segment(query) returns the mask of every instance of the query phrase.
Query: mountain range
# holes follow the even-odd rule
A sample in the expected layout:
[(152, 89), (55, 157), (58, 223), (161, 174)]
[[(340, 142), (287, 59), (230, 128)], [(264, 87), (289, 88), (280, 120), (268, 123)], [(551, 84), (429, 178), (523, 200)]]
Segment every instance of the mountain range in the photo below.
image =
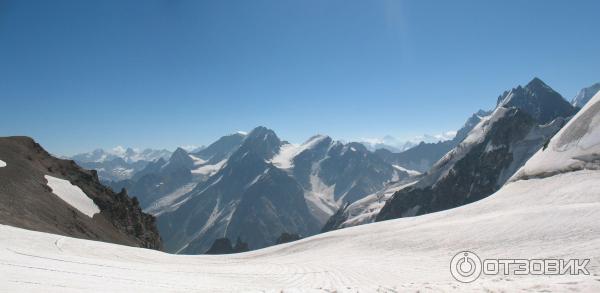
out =
[(543, 147), (577, 110), (559, 94), (536, 77), (524, 87), (519, 86), (503, 93), (498, 99), (498, 103), (492, 114), (483, 119), (471, 130), (464, 140), (437, 162), (427, 174), (415, 184), (395, 192), (393, 196), (388, 200), (377, 216), (377, 221), (403, 217), (410, 217), (457, 207), (485, 198), (496, 191), (536, 152)]
[[(167, 250), (182, 253), (201, 253), (207, 250), (217, 238), (235, 239), (240, 238), (252, 249), (273, 245), (284, 232), (307, 236), (317, 233), (328, 218), (345, 202), (352, 202), (384, 187), (388, 182), (406, 180), (411, 174), (387, 164), (359, 143), (344, 144), (325, 136), (314, 136), (301, 145), (294, 145), (281, 140), (273, 131), (264, 127), (257, 127), (244, 137), (233, 153), (221, 152), (218, 159), (213, 158), (212, 165), (200, 166), (215, 172), (199, 181), (192, 190), (161, 206), (161, 210), (156, 213), (159, 227)], [(205, 154), (189, 154), (206, 161), (212, 160)], [(210, 145), (206, 150), (217, 150), (216, 145)]]
[(130, 148), (125, 148), (118, 146), (109, 151), (102, 149), (98, 149), (85, 153), (77, 154), (68, 158), (73, 160), (79, 165), (85, 168), (97, 170), (100, 180), (104, 182), (117, 181), (131, 178), (135, 174), (146, 167), (149, 163), (161, 158), (167, 158), (171, 155), (171, 151), (165, 150), (146, 149), (141, 150)]
[[(467, 291), (513, 292), (534, 290), (548, 292), (599, 291), (600, 235), (600, 196), (600, 118), (600, 94), (597, 94), (505, 182), (497, 192), (476, 202), (448, 210), (415, 217), (398, 219), (332, 231), (262, 250), (222, 256), (184, 256), (96, 241), (92, 241), (12, 227), (3, 222), (0, 226), (0, 266), (1, 286), (6, 292), (28, 291), (61, 292), (67, 291), (138, 292), (187, 291), (226, 292), (243, 290), (275, 292), (324, 290), (332, 292), (411, 291)], [(518, 108), (501, 106), (474, 128), (445, 161), (451, 165), (446, 177), (455, 171), (465, 179), (471, 177), (459, 163), (471, 153), (487, 162), (488, 156), (476, 150), (484, 144), (489, 151), (497, 154), (501, 166), (506, 166), (506, 143), (515, 145), (511, 135), (494, 135), (525, 121), (533, 121), (523, 128), (534, 132), (542, 130), (536, 119)], [(30, 186), (54, 184), (55, 179), (46, 181), (38, 178), (43, 174), (74, 180), (68, 176), (73, 170), (48, 166), (46, 154), (27, 151), (31, 146), (26, 143), (21, 148), (17, 138), (5, 138), (0, 141), (0, 192), (3, 186)], [(453, 273), (451, 259), (462, 260), (466, 249), (473, 251), (469, 263), (477, 264), (478, 259), (486, 259), (493, 265), (493, 260), (518, 258), (531, 266), (563, 260), (567, 263), (565, 274), (526, 274), (520, 275), (495, 273), (488, 267), (487, 272), (471, 283), (459, 282), (478, 270), (460, 269), (465, 275)], [(242, 252), (248, 248), (242, 239), (219, 238), (210, 249), (210, 253)], [(15, 201), (31, 202), (32, 197), (15, 197)], [(22, 177), (28, 176), (33, 173), (30, 178), (39, 182), (17, 181)], [(476, 178), (492, 178), (497, 169)], [(71, 211), (71, 207), (55, 205), (53, 209)], [(480, 172), (487, 173), (487, 165), (482, 162)], [(28, 167), (26, 160), (41, 165)], [(277, 240), (300, 238), (287, 235)], [(38, 200), (51, 195), (40, 192)], [(15, 193), (11, 190), (0, 199)], [(444, 169), (436, 163), (436, 170)], [(58, 187), (54, 192), (63, 194)], [(388, 188), (410, 188), (400, 186)], [(60, 161), (69, 165), (73, 162)]]
[(258, 127), (249, 132), (226, 135), (208, 146), (189, 151), (180, 147), (174, 151), (148, 149), (143, 151), (120, 148), (109, 151), (98, 150), (74, 156), (73, 160), (85, 168), (95, 169), (101, 182), (109, 186), (114, 194), (129, 194), (145, 212), (154, 215), (166, 251), (187, 254), (205, 253), (211, 248), (236, 241), (253, 250), (275, 244), (285, 235), (296, 235), (299, 239), (321, 232), (395, 218), (419, 215), (456, 207), (482, 199), (497, 191), (534, 153), (545, 146), (549, 140), (578, 110), (576, 104), (587, 99), (594, 86), (581, 91), (571, 103), (539, 79), (535, 78), (525, 86), (518, 86), (501, 94), (497, 99), (497, 107), (489, 111), (479, 110), (470, 116), (452, 139), (433, 142), (422, 142), (397, 153), (385, 148), (374, 149), (364, 143), (336, 141), (326, 135), (316, 135), (301, 144), (292, 144), (278, 137), (274, 131), (265, 127)]

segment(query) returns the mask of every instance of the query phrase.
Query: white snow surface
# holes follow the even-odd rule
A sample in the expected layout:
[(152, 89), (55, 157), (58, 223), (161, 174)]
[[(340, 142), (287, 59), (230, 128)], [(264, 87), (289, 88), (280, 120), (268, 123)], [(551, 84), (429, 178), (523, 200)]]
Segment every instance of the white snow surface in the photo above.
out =
[(1, 160), (0, 161), (0, 169), (2, 167), (6, 167), (7, 166), (6, 162), (5, 162)]
[(335, 184), (330, 186), (326, 185), (318, 175), (318, 163), (313, 165), (310, 177), (310, 190), (305, 190), (304, 197), (311, 212), (321, 224), (325, 224), (329, 217), (334, 214), (341, 205), (341, 201), (336, 201), (334, 193), (335, 191)]
[(191, 171), (194, 174), (198, 174), (202, 175), (211, 176), (218, 172), (226, 163), (228, 159), (224, 159), (219, 162), (213, 165), (203, 165)]
[(410, 186), (414, 185), (418, 181), (414, 181), (409, 183), (405, 182), (393, 184), (378, 192), (369, 195), (351, 204), (346, 208), (347, 218), (340, 226), (342, 228), (356, 226), (374, 222), (377, 215), (383, 207), (388, 199), (396, 192)]
[(204, 160), (196, 156), (189, 154), (189, 157), (194, 161), (194, 165), (198, 166), (201, 165), (206, 164), (206, 160)]
[(289, 169), (293, 167), (293, 160), (296, 156), (304, 151), (313, 147), (323, 140), (327, 138), (327, 136), (317, 135), (312, 137), (304, 143), (300, 145), (290, 144), (290, 143), (282, 145), (279, 151), (269, 162), (279, 168), (284, 169)]
[(177, 204), (197, 186), (198, 182), (191, 182), (162, 197), (158, 200), (154, 202), (148, 207), (143, 211), (153, 215), (158, 216), (164, 212), (169, 211), (176, 210), (179, 205)]
[[(599, 292), (600, 286), (597, 276), (600, 272), (600, 186), (600, 171), (582, 170), (539, 179), (523, 180), (509, 183), (492, 196), (472, 204), (441, 212), (348, 228), (314, 236), (299, 241), (241, 254), (217, 256), (196, 256), (172, 255), (160, 252), (25, 230), (0, 225), (0, 288), (6, 292), (23, 291), (65, 292), (83, 291), (104, 292), (236, 292), (244, 291), (281, 292), (325, 291), (357, 292), (451, 291), (455, 292), (490, 291), (565, 291)], [(481, 258), (591, 258), (588, 269), (592, 275), (521, 276), (483, 275), (473, 283), (465, 284), (455, 281), (449, 271), (450, 260), (457, 253), (464, 250), (475, 252)]]
[(408, 169), (398, 165), (392, 165), (395, 169), (408, 173), (409, 176), (416, 176), (421, 175), (421, 172), (414, 170)]
[(96, 204), (77, 186), (72, 184), (67, 180), (62, 179), (47, 175), (45, 175), (46, 180), (48, 181), (47, 185), (52, 189), (52, 193), (56, 195), (77, 210), (91, 218), (95, 214), (100, 212), (100, 210)]
[(551, 140), (545, 149), (540, 150), (510, 179), (513, 180), (532, 177), (543, 177), (558, 173), (584, 169), (592, 169), (596, 170), (600, 169), (600, 93), (597, 93)]

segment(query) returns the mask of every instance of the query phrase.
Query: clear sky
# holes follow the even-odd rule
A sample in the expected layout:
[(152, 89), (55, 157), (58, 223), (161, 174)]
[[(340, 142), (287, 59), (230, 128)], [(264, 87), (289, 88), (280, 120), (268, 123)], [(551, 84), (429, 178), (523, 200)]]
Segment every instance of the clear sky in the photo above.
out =
[(162, 0), (158, 1), (56, 1), (0, 0), (0, 135), (30, 135), (55, 154), (71, 154), (100, 147), (109, 148), (119, 145), (138, 147), (173, 148), (178, 145), (207, 144), (222, 135), (263, 125), (272, 128), (284, 139), (299, 143), (315, 133), (328, 134), (335, 138), (349, 140), (390, 135), (407, 138), (426, 133), (435, 134), (459, 128), (469, 115), (480, 108), (490, 109), (503, 91), (538, 76), (570, 100), (580, 88), (600, 81), (600, 1), (345, 1), (289, 1), (285, 0), (195, 1)]

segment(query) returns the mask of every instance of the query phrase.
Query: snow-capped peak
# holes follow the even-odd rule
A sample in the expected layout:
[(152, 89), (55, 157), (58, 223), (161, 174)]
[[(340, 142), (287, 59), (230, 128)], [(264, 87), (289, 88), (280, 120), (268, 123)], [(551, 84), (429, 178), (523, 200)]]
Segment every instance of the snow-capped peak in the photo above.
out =
[(600, 169), (600, 93), (597, 93), (558, 133), (521, 168), (510, 180), (513, 181), (535, 177), (545, 177), (561, 173), (585, 169), (591, 169), (596, 170)]
[(600, 92), (600, 82), (598, 82), (588, 87), (581, 89), (578, 93), (572, 100), (572, 105), (576, 107), (581, 108), (597, 93)]
[(135, 148), (126, 148), (122, 146), (117, 146), (109, 150), (99, 149), (90, 152), (78, 154), (71, 157), (71, 159), (81, 162), (95, 162), (99, 163), (116, 159), (116, 158), (120, 158), (129, 163), (140, 161), (154, 161), (160, 158), (168, 158), (171, 156), (171, 152), (164, 149), (160, 150), (156, 149), (146, 149), (142, 150)]
[(284, 169), (289, 169), (293, 167), (293, 161), (295, 157), (306, 150), (313, 148), (321, 142), (329, 138), (328, 136), (320, 135), (315, 135), (302, 144), (298, 145), (289, 143), (281, 145), (279, 151), (271, 160), (267, 161), (278, 167)]

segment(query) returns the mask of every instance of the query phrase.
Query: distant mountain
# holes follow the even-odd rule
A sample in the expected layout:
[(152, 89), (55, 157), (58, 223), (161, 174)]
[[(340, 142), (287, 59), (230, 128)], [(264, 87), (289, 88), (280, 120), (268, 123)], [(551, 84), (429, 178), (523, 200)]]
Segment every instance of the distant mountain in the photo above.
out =
[(74, 161), (57, 159), (49, 154), (38, 144), (29, 137), (5, 137), (0, 139), (0, 158), (5, 164), (0, 169), (0, 223), (22, 228), (81, 238), (155, 249), (161, 249), (161, 241), (156, 229), (154, 217), (143, 213), (136, 200), (129, 197), (126, 192), (115, 193), (100, 183), (96, 172), (82, 169)]
[(421, 136), (414, 137), (413, 139), (407, 140), (401, 140), (394, 137), (390, 135), (387, 135), (380, 139), (361, 139), (357, 141), (364, 145), (370, 151), (375, 151), (379, 149), (384, 149), (396, 153), (405, 151), (422, 143), (436, 143), (444, 141), (452, 140), (455, 136), (456, 132), (450, 131), (445, 133), (436, 135), (430, 135), (426, 134)]
[(378, 191), (352, 203), (346, 203), (333, 215), (328, 220), (323, 227), (321, 231), (322, 233), (338, 229), (366, 224), (375, 222), (376, 217), (387, 201), (392, 195), (398, 191), (411, 186), (417, 182), (420, 176), (415, 176), (399, 182), (395, 182)]
[(228, 158), (231, 154), (239, 148), (246, 136), (246, 134), (241, 133), (237, 133), (233, 134), (222, 137), (207, 147), (191, 154), (198, 157), (207, 162), (212, 163), (217, 163), (223, 160)]
[(117, 147), (109, 151), (101, 149), (97, 149), (91, 152), (74, 155), (70, 159), (74, 160), (79, 165), (87, 169), (98, 171), (98, 175), (103, 182), (119, 181), (131, 178), (135, 174), (146, 167), (148, 163), (160, 159), (168, 158), (172, 153), (167, 150), (160, 150), (146, 149), (142, 151), (130, 148)]
[(137, 197), (142, 207), (146, 212), (152, 204), (183, 187), (188, 187), (187, 191), (194, 187), (187, 184), (194, 184), (194, 179), (191, 172), (194, 168), (195, 162), (189, 154), (181, 148), (178, 148), (167, 161), (160, 159), (147, 165), (144, 169), (139, 172), (131, 179), (115, 182), (108, 183), (114, 190), (127, 189), (130, 195)]
[[(569, 122), (541, 149), (514, 175), (510, 179), (511, 182), (522, 180), (547, 178), (560, 174), (584, 170), (600, 170), (600, 92), (595, 94)], [(597, 195), (597, 192), (590, 189), (590, 194)], [(578, 196), (578, 194), (574, 194), (571, 196)], [(597, 182), (593, 183), (597, 186)]]
[(91, 152), (78, 154), (69, 158), (78, 162), (103, 162), (117, 158), (122, 158), (125, 162), (130, 163), (140, 161), (154, 161), (160, 158), (168, 158), (171, 154), (171, 152), (167, 150), (163, 150), (147, 149), (141, 150), (130, 148), (124, 148), (119, 146), (109, 151), (102, 149), (97, 149)]
[(469, 117), (461, 129), (459, 129), (453, 139), (432, 143), (422, 142), (415, 146), (399, 153), (395, 153), (386, 149), (379, 149), (375, 151), (375, 154), (389, 164), (401, 166), (406, 169), (413, 170), (420, 172), (426, 172), (441, 158), (449, 151), (461, 142), (466, 136), (470, 130), (486, 116), (488, 116), (490, 112), (480, 110), (470, 117)]
[(384, 187), (388, 183), (410, 177), (409, 172), (394, 167), (369, 151), (360, 143), (343, 144), (325, 136), (314, 136), (301, 145), (295, 145), (281, 140), (272, 130), (262, 127), (258, 127), (246, 136), (233, 136), (225, 137), (202, 151), (191, 155), (219, 166), (206, 180), (200, 182), (189, 192), (171, 202), (170, 207), (157, 213), (159, 228), (165, 240), (167, 250), (180, 253), (203, 253), (219, 238), (235, 239), (239, 237), (248, 243), (251, 250), (274, 244), (282, 233), (296, 234), (300, 237), (315, 234), (333, 213), (346, 202), (353, 202)]
[(463, 141), (439, 161), (434, 166), (419, 182), (414, 185), (396, 192), (381, 210), (377, 217), (377, 221), (419, 215), (452, 208), (476, 201), (488, 196), (497, 190), (537, 151), (562, 127), (568, 117), (576, 110), (558, 94), (537, 78), (524, 87), (520, 86), (504, 93), (499, 100), (497, 107), (491, 115), (485, 118), (474, 127)]
[(582, 108), (594, 95), (600, 91), (600, 82), (598, 82), (588, 87), (584, 88), (577, 93), (577, 94), (572, 100), (571, 104), (575, 107)]
[(145, 168), (139, 171), (130, 179), (108, 183), (114, 190), (127, 189), (132, 196), (138, 197), (140, 204), (147, 212), (157, 215), (166, 210), (173, 209), (177, 201), (185, 199), (186, 194), (193, 190), (198, 184), (204, 181), (221, 169), (229, 157), (241, 144), (244, 139), (245, 135), (237, 133), (232, 135), (224, 136), (212, 144), (191, 155), (180, 147), (166, 160), (162, 158), (147, 164)]
[(546, 124), (558, 117), (562, 117), (566, 118), (575, 114), (578, 111), (558, 93), (551, 88), (538, 78), (536, 77), (524, 87), (519, 86), (502, 94), (498, 99), (498, 106), (507, 107), (515, 107), (523, 111), (528, 114), (541, 124)]
[(324, 224), (333, 213), (346, 202), (351, 203), (383, 188), (387, 183), (401, 180), (411, 176), (407, 171), (396, 168), (368, 150), (361, 143), (353, 143), (345, 144), (337, 142), (326, 136), (315, 136), (302, 145), (294, 149), (295, 156), (284, 159), (286, 152), (281, 152), (273, 161), (282, 161), (287, 163), (279, 163), (280, 167), (288, 167), (293, 176), (305, 191), (305, 197), (313, 214), (318, 218), (320, 223)]
[(118, 181), (128, 179), (138, 172), (145, 168), (149, 162), (143, 160), (127, 163), (123, 158), (118, 157), (109, 159), (99, 162), (91, 161), (93, 162), (86, 162), (76, 161), (78, 165), (86, 169), (91, 170), (96, 170), (101, 181), (105, 183), (113, 181)]
[(197, 186), (176, 210), (163, 213), (159, 217), (159, 228), (165, 240), (167, 250), (182, 253), (201, 253), (207, 250), (214, 241), (219, 238), (237, 239), (239, 237), (247, 241), (251, 248), (259, 248), (272, 244), (272, 241), (284, 231), (291, 231), (303, 235), (314, 234), (318, 229), (319, 225), (308, 209), (301, 186), (286, 172), (267, 162), (271, 158), (279, 151), (282, 143), (272, 130), (261, 127), (257, 127), (245, 138), (242, 144), (229, 158), (223, 168), (205, 182)]

